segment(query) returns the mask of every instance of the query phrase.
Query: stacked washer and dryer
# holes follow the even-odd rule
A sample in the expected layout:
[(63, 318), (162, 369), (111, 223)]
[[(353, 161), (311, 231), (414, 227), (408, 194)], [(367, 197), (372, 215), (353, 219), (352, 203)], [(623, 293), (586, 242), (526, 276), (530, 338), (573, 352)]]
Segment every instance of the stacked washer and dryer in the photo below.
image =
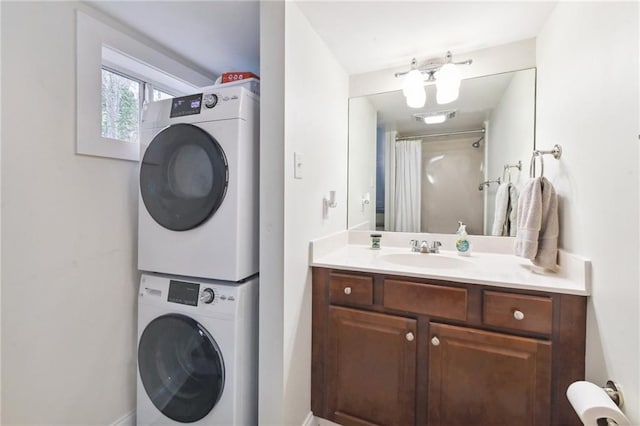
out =
[(203, 89), (202, 93), (150, 103), (143, 114), (141, 137), (142, 158), (140, 172), (138, 267), (142, 272), (138, 303), (137, 425), (257, 425), (258, 189), (259, 97), (245, 87), (236, 85), (232, 87), (216, 86)]

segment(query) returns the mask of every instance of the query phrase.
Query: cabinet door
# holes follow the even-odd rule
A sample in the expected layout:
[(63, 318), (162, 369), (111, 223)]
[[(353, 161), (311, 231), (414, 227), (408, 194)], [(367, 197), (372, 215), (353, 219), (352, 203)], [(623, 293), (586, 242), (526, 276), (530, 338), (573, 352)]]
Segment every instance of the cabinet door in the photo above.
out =
[(551, 343), (544, 341), (507, 335), (468, 328), (430, 323), (429, 357), (428, 410), (429, 426), (515, 425), (522, 426), (542, 426), (550, 424), (551, 361)]
[(327, 385), (328, 399), (328, 412), (332, 420), (343, 425), (413, 425), (415, 416), (416, 321), (412, 319), (332, 306), (329, 309), (329, 332)]

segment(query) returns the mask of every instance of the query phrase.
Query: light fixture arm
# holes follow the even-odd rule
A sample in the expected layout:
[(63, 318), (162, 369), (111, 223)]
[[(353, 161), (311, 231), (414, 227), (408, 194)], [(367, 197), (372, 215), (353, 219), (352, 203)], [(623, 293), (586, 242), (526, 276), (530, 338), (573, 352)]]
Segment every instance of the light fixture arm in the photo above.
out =
[(410, 65), (410, 70), (401, 72), (397, 72), (393, 75), (397, 78), (401, 77), (409, 73), (411, 70), (416, 69), (422, 73), (427, 75), (427, 81), (434, 81), (434, 75), (441, 67), (447, 63), (452, 63), (456, 65), (470, 65), (473, 61), (469, 59), (463, 61), (455, 62), (452, 61), (452, 55), (450, 51), (448, 51), (444, 58), (438, 58), (430, 59), (421, 65), (418, 66), (416, 58), (412, 58)]

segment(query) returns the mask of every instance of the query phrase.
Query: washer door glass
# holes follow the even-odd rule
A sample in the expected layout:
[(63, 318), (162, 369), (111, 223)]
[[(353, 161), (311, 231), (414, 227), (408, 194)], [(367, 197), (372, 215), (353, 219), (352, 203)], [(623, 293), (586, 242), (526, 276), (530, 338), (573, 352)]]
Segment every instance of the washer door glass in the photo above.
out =
[(157, 318), (148, 324), (141, 336), (138, 351), (138, 363), (141, 380), (145, 390), (151, 401), (164, 415), (177, 422), (188, 423), (198, 421), (207, 415), (220, 399), (224, 386), (224, 364), (220, 349), (212, 337), (202, 325), (187, 316), (176, 314), (169, 314)]
[(140, 190), (145, 207), (154, 220), (165, 228), (176, 231), (183, 231), (197, 227), (215, 213), (220, 206), (225, 196), (228, 182), (228, 166), (225, 154), (216, 140), (201, 128), (190, 124), (176, 124), (165, 129), (156, 135), (145, 152), (140, 169)]

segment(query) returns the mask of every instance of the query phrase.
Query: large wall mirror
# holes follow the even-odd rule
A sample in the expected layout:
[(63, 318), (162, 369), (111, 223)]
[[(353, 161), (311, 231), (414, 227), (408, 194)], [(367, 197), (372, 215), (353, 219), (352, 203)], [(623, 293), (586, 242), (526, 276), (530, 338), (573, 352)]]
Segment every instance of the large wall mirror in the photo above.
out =
[[(534, 148), (536, 72), (533, 68), (462, 80), (458, 100), (445, 105), (436, 104), (435, 85), (427, 85), (427, 103), (420, 109), (409, 108), (401, 91), (351, 98), (349, 105), (349, 156), (348, 227), (352, 229), (440, 233), (456, 232), (458, 220), (464, 222), (470, 235), (510, 235), (495, 230), (496, 194), (499, 183), (509, 183), (517, 191), (529, 173), (529, 161)], [(426, 124), (422, 116), (444, 111), (449, 112), (449, 118), (442, 123)]]

